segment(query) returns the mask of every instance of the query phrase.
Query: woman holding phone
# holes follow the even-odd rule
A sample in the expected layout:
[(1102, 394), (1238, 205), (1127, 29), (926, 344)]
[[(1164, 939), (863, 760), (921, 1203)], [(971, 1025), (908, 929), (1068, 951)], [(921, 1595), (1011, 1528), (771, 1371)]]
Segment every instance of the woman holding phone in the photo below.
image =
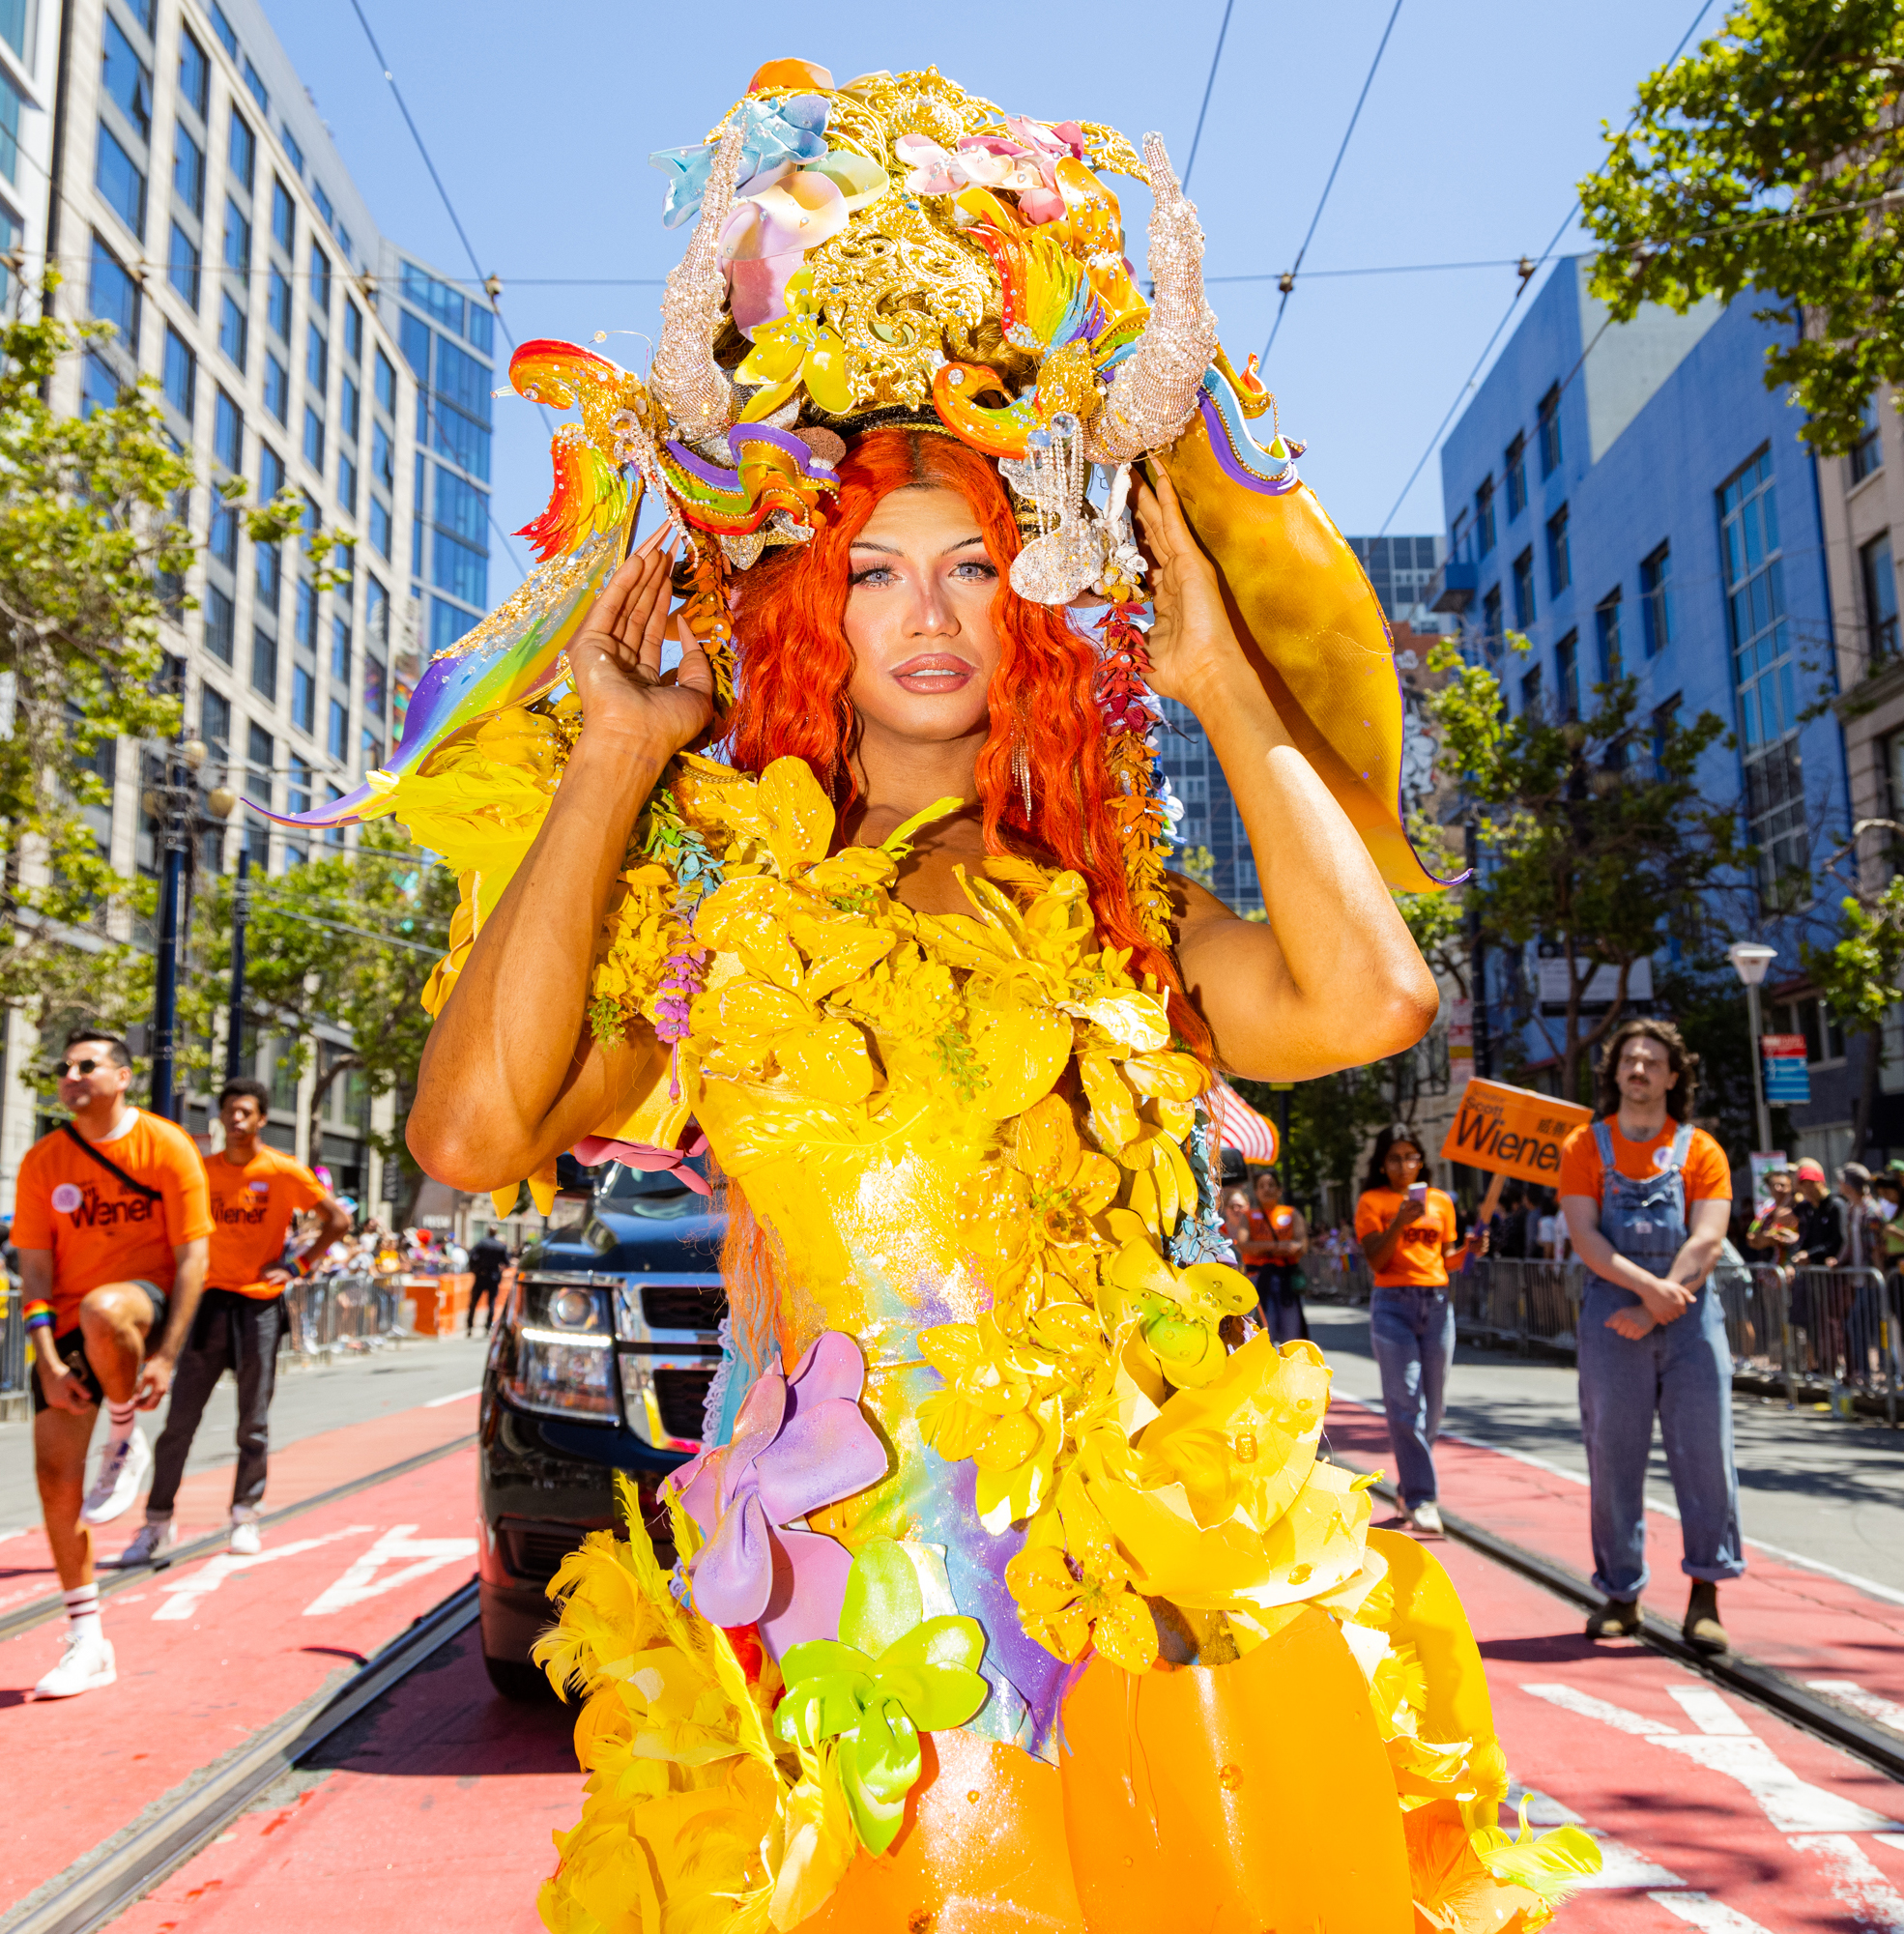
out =
[(1415, 1530), (1429, 1536), (1442, 1535), (1432, 1447), (1442, 1417), (1446, 1378), (1455, 1342), (1455, 1315), (1449, 1293), (1449, 1258), (1481, 1252), (1486, 1239), (1479, 1223), (1464, 1243), (1459, 1240), (1453, 1199), (1424, 1182), (1427, 1154), (1412, 1130), (1399, 1126), (1383, 1131), (1375, 1145), (1365, 1190), (1358, 1200), (1354, 1228), (1370, 1268), (1374, 1287), (1370, 1307), (1371, 1345), (1377, 1364), (1404, 1514)]

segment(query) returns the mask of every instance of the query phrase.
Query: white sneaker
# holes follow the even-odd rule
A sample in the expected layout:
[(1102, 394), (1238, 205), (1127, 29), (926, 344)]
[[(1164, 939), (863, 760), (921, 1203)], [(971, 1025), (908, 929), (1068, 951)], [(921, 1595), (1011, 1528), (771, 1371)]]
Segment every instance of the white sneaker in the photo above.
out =
[(228, 1551), (233, 1554), (245, 1556), (258, 1555), (261, 1550), (261, 1527), (256, 1516), (240, 1516), (234, 1514), (228, 1535)]
[(148, 1519), (123, 1550), (115, 1557), (99, 1560), (101, 1566), (118, 1569), (130, 1569), (149, 1564), (161, 1565), (169, 1562), (169, 1555), (180, 1542), (172, 1518), (160, 1521)]
[(86, 1634), (70, 1631), (64, 1654), (60, 1663), (42, 1678), (34, 1688), (36, 1697), (49, 1699), (65, 1698), (112, 1685), (117, 1679), (114, 1650), (97, 1623), (92, 1623)]
[(136, 1427), (118, 1446), (108, 1446), (94, 1483), (85, 1499), (81, 1515), (83, 1522), (92, 1525), (107, 1523), (123, 1514), (132, 1504), (149, 1477), (153, 1462), (151, 1450)]
[(1424, 1501), (1413, 1508), (1409, 1515), (1411, 1526), (1418, 1532), (1428, 1537), (1441, 1537), (1445, 1535), (1444, 1528), (1437, 1505), (1434, 1501)]

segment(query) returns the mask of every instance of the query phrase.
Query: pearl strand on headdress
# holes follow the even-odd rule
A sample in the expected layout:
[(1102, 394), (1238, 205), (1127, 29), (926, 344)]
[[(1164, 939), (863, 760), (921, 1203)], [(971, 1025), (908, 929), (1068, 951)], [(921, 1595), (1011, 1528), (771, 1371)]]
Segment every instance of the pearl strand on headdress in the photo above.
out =
[(691, 438), (722, 436), (735, 420), (736, 405), (733, 384), (714, 360), (713, 345), (728, 297), (719, 252), (721, 235), (731, 213), (745, 137), (742, 122), (737, 116), (726, 124), (711, 169), (695, 232), (686, 253), (667, 277), (662, 303), (663, 332), (649, 369), (649, 388), (679, 434)]

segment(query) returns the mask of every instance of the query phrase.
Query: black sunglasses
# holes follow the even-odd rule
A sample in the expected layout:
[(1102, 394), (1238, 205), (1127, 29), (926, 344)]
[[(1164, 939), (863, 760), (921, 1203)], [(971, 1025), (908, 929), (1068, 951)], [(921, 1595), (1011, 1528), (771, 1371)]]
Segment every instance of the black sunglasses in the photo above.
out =
[(97, 1069), (110, 1065), (107, 1061), (89, 1058), (62, 1063), (62, 1078), (69, 1079), (87, 1076)]

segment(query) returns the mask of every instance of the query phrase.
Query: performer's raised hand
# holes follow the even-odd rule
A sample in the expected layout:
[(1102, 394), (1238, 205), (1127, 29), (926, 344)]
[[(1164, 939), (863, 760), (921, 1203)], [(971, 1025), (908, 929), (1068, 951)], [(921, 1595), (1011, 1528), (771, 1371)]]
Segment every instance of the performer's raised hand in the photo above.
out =
[(1222, 675), (1233, 672), (1242, 661), (1240, 649), (1226, 610), (1216, 571), (1190, 530), (1163, 459), (1153, 455), (1147, 463), (1157, 481), (1154, 488), (1134, 469), (1132, 496), (1141, 545), (1150, 564), (1149, 585), (1155, 617), (1147, 639), (1151, 688), (1198, 711), (1217, 690)]
[(714, 681), (705, 649), (690, 637), (685, 643), (678, 667), (663, 672), (659, 661), (670, 620), (670, 584), (678, 541), (665, 524), (637, 545), (598, 596), (583, 630), (567, 651), (571, 673), (583, 708), (585, 731), (595, 736), (623, 736), (653, 745), (664, 759), (701, 735), (712, 717)]

